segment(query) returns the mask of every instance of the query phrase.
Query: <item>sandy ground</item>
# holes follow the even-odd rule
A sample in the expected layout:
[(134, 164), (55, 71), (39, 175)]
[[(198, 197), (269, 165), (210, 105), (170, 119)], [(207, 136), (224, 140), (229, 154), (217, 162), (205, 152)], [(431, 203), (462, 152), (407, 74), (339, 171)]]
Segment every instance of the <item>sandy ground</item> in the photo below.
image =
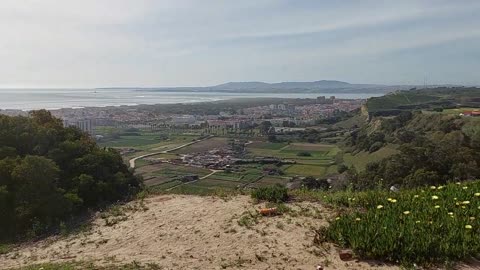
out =
[[(326, 224), (326, 220), (329, 216), (329, 210), (317, 204), (301, 203), (291, 205), (298, 213), (293, 216), (287, 215), (271, 217), (262, 217), (249, 227), (239, 225), (238, 221), (243, 217), (256, 212), (259, 206), (252, 203), (249, 197), (239, 196), (224, 200), (220, 198), (172, 195), (164, 195), (146, 199), (142, 207), (137, 201), (124, 206), (119, 216), (106, 218), (99, 213), (90, 230), (65, 237), (56, 236), (20, 247), (5, 255), (0, 255), (0, 270), (34, 263), (76, 261), (92, 261), (99, 265), (128, 263), (134, 261), (142, 263), (155, 263), (165, 269), (314, 269), (318, 265), (323, 265), (327, 269), (399, 269), (394, 266), (388, 266), (373, 262), (341, 261), (335, 248), (331, 246), (320, 248), (313, 245), (313, 229)], [(106, 226), (106, 219), (113, 223)]]

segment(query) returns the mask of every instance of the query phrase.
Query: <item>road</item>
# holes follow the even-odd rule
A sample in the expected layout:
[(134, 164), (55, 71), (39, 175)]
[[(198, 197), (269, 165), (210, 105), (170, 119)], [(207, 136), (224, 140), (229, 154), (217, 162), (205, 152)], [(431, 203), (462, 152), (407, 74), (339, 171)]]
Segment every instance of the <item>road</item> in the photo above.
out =
[(214, 137), (213, 135), (210, 136), (203, 139), (193, 141), (176, 147), (158, 152), (150, 153), (135, 157), (129, 160), (129, 164), (130, 168), (135, 168), (135, 164), (136, 160), (141, 159), (147, 157), (154, 156), (160, 154), (165, 154), (173, 151), (178, 150), (191, 145)]

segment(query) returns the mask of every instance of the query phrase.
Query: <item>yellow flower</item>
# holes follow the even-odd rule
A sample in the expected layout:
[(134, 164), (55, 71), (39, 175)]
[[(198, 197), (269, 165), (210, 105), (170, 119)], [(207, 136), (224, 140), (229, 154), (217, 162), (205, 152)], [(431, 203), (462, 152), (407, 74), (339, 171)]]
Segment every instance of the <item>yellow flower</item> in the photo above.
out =
[(397, 201), (396, 199), (393, 199), (389, 202), (394, 203), (398, 202)]
[(439, 199), (439, 197), (435, 195), (434, 194), (431, 198), (433, 199), (431, 200), (435, 200)]
[(461, 188), (465, 190), (469, 188), (467, 186), (463, 186), (465, 187), (463, 187)]
[(410, 214), (410, 211), (405, 211), (402, 213), (406, 215)]
[(418, 223), (417, 224), (421, 222), (418, 220), (414, 223)]
[(475, 193), (474, 196), (480, 197), (480, 191), (479, 193)]
[(382, 209), (383, 207), (383, 205), (379, 205), (378, 204), (377, 209)]
[(463, 209), (467, 208), (465, 206), (461, 206), (462, 210)]
[(472, 226), (467, 224), (466, 226), (465, 224), (465, 228), (468, 229), (472, 229)]
[(336, 217), (335, 220), (340, 220), (340, 217)]
[(444, 188), (446, 186), (439, 186), (438, 189), (440, 190)]
[(431, 186), (431, 187), (429, 188), (433, 190), (437, 188), (435, 186)]
[(470, 204), (470, 201), (463, 201), (462, 204)]
[(447, 214), (452, 216), (453, 214), (453, 212), (447, 212), (449, 213)]
[(388, 198), (387, 201), (389, 201), (389, 202), (393, 200), (392, 198)]
[(456, 201), (457, 199), (455, 196), (454, 200)]
[(439, 205), (435, 205), (435, 206), (433, 207), (437, 209), (441, 207)]
[(461, 182), (458, 182), (455, 184), (460, 185), (461, 185)]
[(414, 195), (414, 198), (419, 198), (419, 195)]
[(356, 218), (355, 221), (360, 221), (361, 219), (360, 218)]

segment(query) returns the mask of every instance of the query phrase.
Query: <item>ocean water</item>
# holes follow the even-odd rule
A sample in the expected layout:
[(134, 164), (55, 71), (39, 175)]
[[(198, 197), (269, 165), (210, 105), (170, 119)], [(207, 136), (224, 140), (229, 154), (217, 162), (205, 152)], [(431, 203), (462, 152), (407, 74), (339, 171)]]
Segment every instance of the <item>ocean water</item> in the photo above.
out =
[(322, 95), (327, 96), (334, 95), (338, 98), (366, 98), (379, 95), (362, 93), (348, 94), (314, 93), (290, 93), (286, 94), (266, 93), (231, 93), (209, 92), (172, 92), (128, 89), (0, 89), (0, 109), (17, 109), (21, 110), (44, 109), (76, 108), (89, 107), (122, 106), (120, 105), (161, 104), (203, 102), (242, 98), (276, 97), (279, 98), (315, 98)]

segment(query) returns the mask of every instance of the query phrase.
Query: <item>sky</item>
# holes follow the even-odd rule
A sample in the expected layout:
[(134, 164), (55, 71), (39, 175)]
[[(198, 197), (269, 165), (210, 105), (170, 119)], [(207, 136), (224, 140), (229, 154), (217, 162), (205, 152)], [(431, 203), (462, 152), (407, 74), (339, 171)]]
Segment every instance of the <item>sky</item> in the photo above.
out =
[(217, 0), (2, 0), (0, 4), (0, 87), (54, 88), (113, 87), (206, 86), (233, 81), (261, 81), (270, 82), (295, 81), (338, 80), (354, 83), (402, 84), (445, 84), (480, 85), (480, 1), (474, 0), (389, 1), (257, 0), (231, 1)]

